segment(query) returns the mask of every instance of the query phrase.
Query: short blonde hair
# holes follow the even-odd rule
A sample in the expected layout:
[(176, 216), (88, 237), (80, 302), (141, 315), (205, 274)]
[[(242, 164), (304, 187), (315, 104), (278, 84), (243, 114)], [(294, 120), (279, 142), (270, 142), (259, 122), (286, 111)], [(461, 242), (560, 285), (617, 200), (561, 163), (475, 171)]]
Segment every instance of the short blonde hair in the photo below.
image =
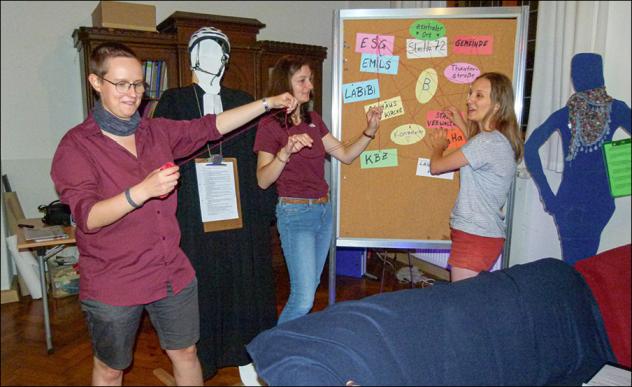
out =
[(108, 60), (117, 57), (123, 57), (134, 58), (141, 62), (135, 52), (130, 48), (122, 43), (114, 42), (107, 42), (99, 45), (91, 53), (89, 62), (90, 64), (90, 72), (102, 78), (108, 72)]

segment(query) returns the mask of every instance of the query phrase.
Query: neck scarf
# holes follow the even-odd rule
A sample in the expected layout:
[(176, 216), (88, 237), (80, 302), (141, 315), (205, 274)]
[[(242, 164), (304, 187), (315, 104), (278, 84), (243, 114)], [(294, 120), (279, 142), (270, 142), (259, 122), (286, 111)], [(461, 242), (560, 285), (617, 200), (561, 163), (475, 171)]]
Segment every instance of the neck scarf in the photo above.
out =
[(566, 161), (572, 161), (577, 156), (578, 152), (586, 153), (598, 150), (606, 139), (610, 131), (610, 116), (613, 99), (605, 92), (605, 87), (601, 87), (584, 91), (573, 94), (568, 100), (567, 105), (569, 112), (569, 122), (568, 126), (571, 131), (571, 138), (568, 157), (566, 157)]
[(99, 127), (101, 129), (108, 133), (118, 136), (129, 136), (134, 134), (141, 120), (140, 115), (137, 110), (129, 120), (124, 120), (117, 117), (106, 110), (103, 106), (100, 100), (97, 100), (93, 110), (93, 116)]

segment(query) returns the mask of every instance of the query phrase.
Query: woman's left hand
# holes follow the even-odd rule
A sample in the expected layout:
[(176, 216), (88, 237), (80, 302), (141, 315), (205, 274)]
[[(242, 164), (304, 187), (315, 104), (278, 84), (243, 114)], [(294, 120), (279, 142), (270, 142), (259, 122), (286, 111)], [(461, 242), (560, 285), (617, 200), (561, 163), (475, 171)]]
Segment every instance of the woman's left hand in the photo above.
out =
[(366, 114), (367, 118), (367, 126), (366, 133), (370, 135), (375, 135), (379, 127), (381, 118), (383, 111), (383, 107), (380, 106), (370, 107)]
[(270, 108), (274, 109), (287, 108), (286, 110), (288, 114), (290, 113), (297, 107), (298, 103), (297, 99), (290, 93), (287, 92), (282, 94), (267, 98), (270, 104)]

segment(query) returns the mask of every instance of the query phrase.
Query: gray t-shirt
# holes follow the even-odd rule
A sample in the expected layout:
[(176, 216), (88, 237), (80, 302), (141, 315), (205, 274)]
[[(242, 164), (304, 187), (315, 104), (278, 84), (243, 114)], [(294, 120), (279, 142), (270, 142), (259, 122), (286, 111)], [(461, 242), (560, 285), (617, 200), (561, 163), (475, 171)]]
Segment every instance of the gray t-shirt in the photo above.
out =
[(512, 147), (506, 137), (498, 131), (481, 132), (468, 141), (461, 149), (469, 164), (460, 168), (460, 188), (455, 206), (452, 211), (450, 225), (453, 228), (472, 234), (488, 237), (505, 237), (505, 230), (503, 206), (505, 205), (510, 187), (517, 167)]

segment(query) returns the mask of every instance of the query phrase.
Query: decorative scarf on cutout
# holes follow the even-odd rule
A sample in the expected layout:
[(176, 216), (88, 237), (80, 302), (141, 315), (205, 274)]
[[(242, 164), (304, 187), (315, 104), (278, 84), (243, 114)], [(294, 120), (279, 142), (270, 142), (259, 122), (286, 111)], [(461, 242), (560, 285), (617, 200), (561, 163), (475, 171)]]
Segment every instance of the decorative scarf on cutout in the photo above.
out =
[(574, 160), (578, 152), (586, 153), (595, 151), (601, 148), (601, 146), (610, 132), (610, 116), (613, 98), (606, 93), (605, 87), (601, 87), (575, 93), (569, 99), (567, 103), (569, 110), (569, 122), (568, 126), (571, 131), (571, 138), (568, 157), (566, 157), (566, 161), (570, 161)]
[(117, 117), (106, 110), (104, 108), (100, 100), (97, 100), (93, 109), (93, 115), (95, 120), (100, 128), (101, 129), (111, 134), (119, 136), (129, 136), (134, 134), (141, 120), (140, 115), (137, 110), (129, 120), (124, 120)]

